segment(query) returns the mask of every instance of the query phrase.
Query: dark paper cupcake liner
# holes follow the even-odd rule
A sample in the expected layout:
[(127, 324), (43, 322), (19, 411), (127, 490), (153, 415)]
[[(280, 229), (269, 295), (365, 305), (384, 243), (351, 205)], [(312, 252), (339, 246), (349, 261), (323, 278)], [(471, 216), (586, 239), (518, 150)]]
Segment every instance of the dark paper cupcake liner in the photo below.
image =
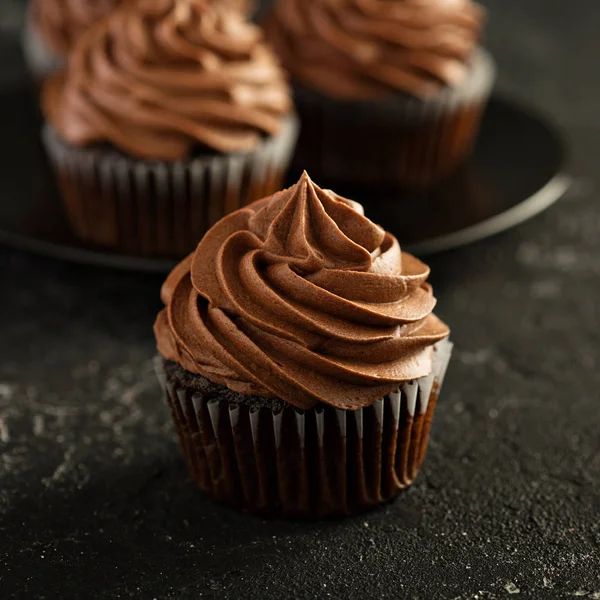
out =
[(73, 148), (62, 141), (50, 126), (46, 126), (43, 133), (44, 142), (55, 171), (62, 200), (74, 234), (86, 242), (136, 255), (181, 258), (194, 249), (205, 232), (221, 218), (251, 202), (280, 190), (297, 139), (298, 122), (295, 116), (289, 116), (279, 135), (265, 140), (254, 152), (207, 156), (176, 163), (136, 160), (114, 151), (96, 148)]
[(296, 104), (302, 123), (302, 129), (293, 163), (295, 170), (306, 169), (317, 180), (329, 185), (352, 183), (380, 187), (421, 188), (435, 183), (452, 173), (470, 155), (495, 78), (494, 62), (485, 50), (479, 49), (474, 56), (470, 76), (462, 86), (445, 90), (435, 98), (425, 100), (404, 96), (385, 101), (348, 102), (327, 98), (299, 84), (294, 86)]
[(435, 346), (433, 372), (427, 377), (402, 385), (398, 391), (361, 410), (348, 411), (325, 407), (302, 411), (286, 404), (282, 410), (220, 400), (189, 389), (168, 377), (161, 356), (156, 359), (156, 369), (174, 419), (182, 450), (192, 478), (205, 493), (223, 504), (269, 517), (317, 518), (348, 515), (358, 513), (391, 499), (414, 481), (425, 457), (433, 415), (452, 349), (450, 341), (442, 341)]

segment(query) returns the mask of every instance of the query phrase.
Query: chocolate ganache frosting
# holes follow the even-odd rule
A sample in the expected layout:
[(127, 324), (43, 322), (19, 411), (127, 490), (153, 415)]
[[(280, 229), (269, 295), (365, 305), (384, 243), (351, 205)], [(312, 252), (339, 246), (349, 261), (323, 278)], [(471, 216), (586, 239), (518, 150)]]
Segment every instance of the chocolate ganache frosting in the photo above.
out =
[(110, 12), (125, 0), (33, 0), (31, 6), (31, 15), (33, 23), (50, 49), (59, 54), (66, 54), (71, 48), (76, 40), (95, 22)]
[(297, 80), (318, 91), (336, 98), (352, 100), (376, 99), (400, 92), (423, 98), (436, 94), (443, 88), (460, 84), (468, 75), (470, 61), (481, 33), (485, 11), (471, 0), (310, 0), (278, 0), (267, 28), (270, 39), (279, 53), (285, 66)]
[(431, 372), (433, 345), (449, 335), (449, 329), (432, 312), (436, 301), (426, 280), (430, 269), (410, 254), (402, 253), (396, 239), (364, 216), (360, 205), (316, 186), (305, 172), (297, 184), (225, 217), (208, 232), (195, 251), (174, 269), (162, 287), (161, 297), (166, 306), (158, 316), (154, 329), (160, 354), (189, 371), (241, 393), (266, 397), (277, 397), (303, 410), (324, 403), (340, 409), (360, 409), (398, 389), (400, 383), (426, 376)]
[(283, 71), (273, 53), (263, 41), (260, 29), (244, 20), (238, 10), (206, 0), (138, 0), (126, 3), (89, 29), (78, 42), (69, 57), (66, 71), (48, 79), (44, 89), (43, 107), (46, 118), (65, 142), (77, 147), (106, 142), (135, 157), (173, 161), (186, 158), (197, 148), (220, 152), (250, 151), (257, 147), (263, 138), (279, 133), (284, 119), (292, 110), (290, 91)]

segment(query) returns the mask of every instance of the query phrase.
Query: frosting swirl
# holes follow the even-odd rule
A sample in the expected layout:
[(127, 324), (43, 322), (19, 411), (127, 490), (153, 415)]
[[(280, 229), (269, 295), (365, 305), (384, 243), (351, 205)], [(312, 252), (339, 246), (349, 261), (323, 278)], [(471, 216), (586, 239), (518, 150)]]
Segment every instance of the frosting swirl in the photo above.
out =
[(444, 87), (460, 84), (468, 76), (470, 59), (476, 46), (484, 22), (484, 10), (470, 0), (311, 0), (278, 0), (267, 26), (268, 36), (279, 53), (284, 64), (297, 80), (316, 90), (336, 98), (354, 100), (373, 99), (399, 92), (406, 92), (418, 97), (427, 97), (438, 92)]
[[(95, 22), (108, 14), (125, 0), (32, 0), (31, 9), (32, 21), (50, 48), (58, 54), (64, 54), (68, 53), (78, 38)], [(245, 14), (249, 14), (253, 6), (252, 0), (211, 0), (235, 9)]]
[(252, 204), (225, 217), (210, 230), (193, 253), (173, 270), (160, 293), (166, 307), (159, 315), (154, 327), (159, 353), (188, 370), (241, 393), (281, 399), (303, 410), (324, 403), (342, 409), (359, 409), (398, 389), (399, 383), (428, 375), (432, 367), (432, 345), (448, 336), (449, 330), (432, 312), (435, 302), (427, 277), (430, 269), (411, 255), (402, 252), (396, 239), (362, 215), (362, 206), (315, 185), (305, 173), (295, 186)]
[(197, 147), (221, 152), (250, 151), (259, 145), (263, 137), (279, 134), (284, 118), (292, 109), (290, 93), (284, 74), (272, 52), (263, 42), (261, 29), (245, 21), (239, 12), (226, 6), (209, 5), (205, 0), (139, 0), (126, 3), (88, 30), (73, 49), (65, 71), (50, 78), (44, 87), (43, 106), (46, 117), (65, 141), (77, 147), (106, 142), (135, 157), (172, 161), (186, 158)]
[(50, 49), (59, 54), (67, 54), (75, 42), (92, 24), (106, 15), (125, 0), (33, 0), (31, 6), (31, 15), (32, 21)]
[(254, 12), (255, 8), (255, 0), (212, 0), (213, 2), (218, 3), (229, 6), (241, 12), (242, 14), (250, 16)]

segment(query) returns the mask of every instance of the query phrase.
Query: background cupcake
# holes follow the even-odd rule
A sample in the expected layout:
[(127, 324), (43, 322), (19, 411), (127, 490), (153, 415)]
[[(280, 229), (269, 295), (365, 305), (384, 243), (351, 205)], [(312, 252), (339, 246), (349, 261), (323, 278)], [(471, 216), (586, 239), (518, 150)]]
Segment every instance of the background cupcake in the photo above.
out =
[(395, 238), (362, 215), (362, 206), (317, 187), (305, 173), (297, 185), (227, 216), (209, 231), (192, 255), (175, 268), (162, 288), (165, 307), (154, 324), (159, 353), (158, 367), (191, 474), (204, 491), (226, 504), (269, 515), (316, 517), (356, 513), (391, 498), (414, 480), (425, 454), (433, 412), (451, 350), (448, 328), (431, 313), (436, 302), (428, 282), (429, 267), (401, 250)]
[(69, 52), (79, 37), (95, 22), (108, 14), (120, 4), (126, 0), (80, 0), (31, 0), (23, 41), (25, 57), (29, 68), (37, 81), (42, 79), (62, 66)]
[(317, 0), (307, 3), (302, 0), (277, 0), (267, 23), (268, 36), (294, 79), (297, 104), (303, 127), (295, 163), (300, 168), (306, 168), (330, 181), (346, 181), (379, 186), (414, 185), (423, 186), (443, 178), (469, 155), (493, 81), (494, 68), (491, 59), (477, 44), (484, 21), (484, 10), (470, 0)]
[(59, 181), (60, 189), (74, 232), (84, 240), (130, 253), (165, 256), (184, 256), (210, 226), (231, 211), (278, 189), (296, 139), (297, 126), (287, 82), (276, 58), (262, 40), (260, 29), (244, 21), (239, 12), (223, 5), (214, 7), (201, 0), (142, 0), (126, 3), (89, 29), (72, 50), (66, 70), (49, 78), (43, 89), (43, 111), (48, 124), (43, 135)]

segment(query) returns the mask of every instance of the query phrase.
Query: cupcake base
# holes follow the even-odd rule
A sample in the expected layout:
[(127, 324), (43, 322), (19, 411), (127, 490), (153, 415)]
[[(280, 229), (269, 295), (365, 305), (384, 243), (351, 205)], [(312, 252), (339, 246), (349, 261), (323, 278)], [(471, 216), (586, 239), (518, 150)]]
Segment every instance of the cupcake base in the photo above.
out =
[(193, 250), (206, 231), (225, 215), (253, 201), (269, 195), (280, 189), (297, 139), (298, 123), (295, 116), (289, 116), (278, 136), (266, 140), (254, 152), (226, 155), (212, 155), (175, 163), (136, 160), (113, 150), (98, 148), (74, 148), (63, 142), (50, 126), (45, 126), (43, 139), (55, 171), (63, 204), (74, 234), (84, 241), (132, 255), (180, 258)]
[(297, 83), (294, 87), (296, 104), (302, 123), (302, 129), (293, 163), (294, 170), (308, 170), (315, 179), (340, 183), (360, 184), (378, 188), (422, 188), (434, 184), (450, 174), (470, 156), (493, 83), (495, 74), (494, 62), (485, 50), (479, 49), (474, 56), (470, 75), (467, 81), (459, 87), (447, 89), (433, 99), (423, 100), (407, 96), (399, 96), (388, 100), (352, 102), (328, 98)]
[(324, 405), (304, 412), (278, 400), (245, 396), (210, 382), (158, 357), (156, 363), (157, 372), (174, 419), (184, 457), (192, 478), (205, 493), (221, 503), (267, 517), (316, 518), (343, 516), (362, 512), (391, 499), (414, 481), (425, 457), (433, 415), (452, 349), (451, 342), (442, 341), (434, 349), (434, 369), (428, 377), (402, 385), (398, 391), (359, 411), (343, 411)]

